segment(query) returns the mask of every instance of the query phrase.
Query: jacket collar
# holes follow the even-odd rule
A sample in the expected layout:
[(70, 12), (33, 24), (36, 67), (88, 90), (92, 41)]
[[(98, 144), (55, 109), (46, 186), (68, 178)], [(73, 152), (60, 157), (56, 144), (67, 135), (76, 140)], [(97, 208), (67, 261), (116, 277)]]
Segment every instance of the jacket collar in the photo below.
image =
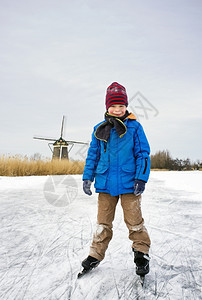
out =
[(131, 113), (126, 117), (125, 121), (127, 119), (136, 120), (137, 120), (137, 119), (133, 113)]

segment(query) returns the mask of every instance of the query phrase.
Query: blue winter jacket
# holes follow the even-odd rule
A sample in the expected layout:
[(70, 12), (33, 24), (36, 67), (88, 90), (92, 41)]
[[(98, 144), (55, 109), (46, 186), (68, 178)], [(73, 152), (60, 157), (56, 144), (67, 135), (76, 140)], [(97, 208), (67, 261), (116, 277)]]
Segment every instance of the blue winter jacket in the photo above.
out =
[(120, 138), (114, 127), (111, 129), (111, 133), (107, 143), (96, 138), (95, 133), (96, 128), (104, 121), (96, 125), (93, 132), (84, 170), (83, 176), (83, 180), (89, 180), (93, 182), (95, 177), (95, 188), (96, 192), (103, 192), (111, 194), (111, 196), (134, 192), (134, 182), (136, 178), (147, 182), (150, 171), (150, 156), (149, 158), (150, 148), (146, 136), (140, 123), (136, 120), (132, 112), (124, 122), (127, 128), (127, 132)]

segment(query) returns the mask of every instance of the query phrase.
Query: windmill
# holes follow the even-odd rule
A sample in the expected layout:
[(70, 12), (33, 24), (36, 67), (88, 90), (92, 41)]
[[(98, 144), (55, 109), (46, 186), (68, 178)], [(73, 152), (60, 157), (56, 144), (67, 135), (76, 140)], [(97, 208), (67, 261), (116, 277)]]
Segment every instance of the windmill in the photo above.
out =
[[(68, 154), (74, 145), (75, 144), (79, 144), (88, 145), (88, 143), (81, 142), (75, 141), (68, 141), (63, 138), (64, 128), (64, 122), (65, 116), (63, 116), (62, 121), (61, 131), (60, 138), (58, 139), (49, 138), (39, 137), (33, 137), (33, 139), (43, 140), (47, 141), (51, 141), (48, 145), (50, 149), (52, 152), (52, 159), (69, 159), (69, 155)], [(68, 146), (71, 146), (69, 150), (68, 151)], [(50, 145), (54, 146), (53, 147), (53, 149), (52, 149)]]

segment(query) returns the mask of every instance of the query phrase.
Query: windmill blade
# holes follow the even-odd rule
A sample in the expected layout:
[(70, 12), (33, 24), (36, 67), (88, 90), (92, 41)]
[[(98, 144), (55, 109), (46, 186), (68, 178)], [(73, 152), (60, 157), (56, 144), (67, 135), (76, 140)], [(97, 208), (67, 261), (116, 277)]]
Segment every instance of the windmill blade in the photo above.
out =
[(89, 145), (89, 143), (82, 142), (74, 141), (67, 141), (67, 143), (71, 143), (82, 144)]
[(65, 117), (64, 114), (62, 120), (61, 133), (61, 139), (63, 137), (64, 125), (64, 121)]
[(49, 138), (37, 137), (33, 137), (33, 139), (43, 140), (52, 141), (56, 141), (56, 139)]

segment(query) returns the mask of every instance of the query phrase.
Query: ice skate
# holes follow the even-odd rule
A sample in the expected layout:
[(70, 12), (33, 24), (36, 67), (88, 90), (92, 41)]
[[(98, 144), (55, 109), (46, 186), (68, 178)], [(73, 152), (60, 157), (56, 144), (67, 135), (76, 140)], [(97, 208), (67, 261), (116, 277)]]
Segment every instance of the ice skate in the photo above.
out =
[(88, 256), (84, 261), (83, 259), (82, 264), (83, 270), (78, 274), (78, 278), (79, 278), (90, 271), (91, 270), (98, 266), (100, 262), (100, 261), (95, 258), (91, 256)]
[(145, 254), (141, 252), (137, 251), (133, 249), (134, 255), (134, 261), (136, 265), (136, 274), (140, 276), (144, 276), (149, 273), (149, 261), (150, 259), (148, 254)]

